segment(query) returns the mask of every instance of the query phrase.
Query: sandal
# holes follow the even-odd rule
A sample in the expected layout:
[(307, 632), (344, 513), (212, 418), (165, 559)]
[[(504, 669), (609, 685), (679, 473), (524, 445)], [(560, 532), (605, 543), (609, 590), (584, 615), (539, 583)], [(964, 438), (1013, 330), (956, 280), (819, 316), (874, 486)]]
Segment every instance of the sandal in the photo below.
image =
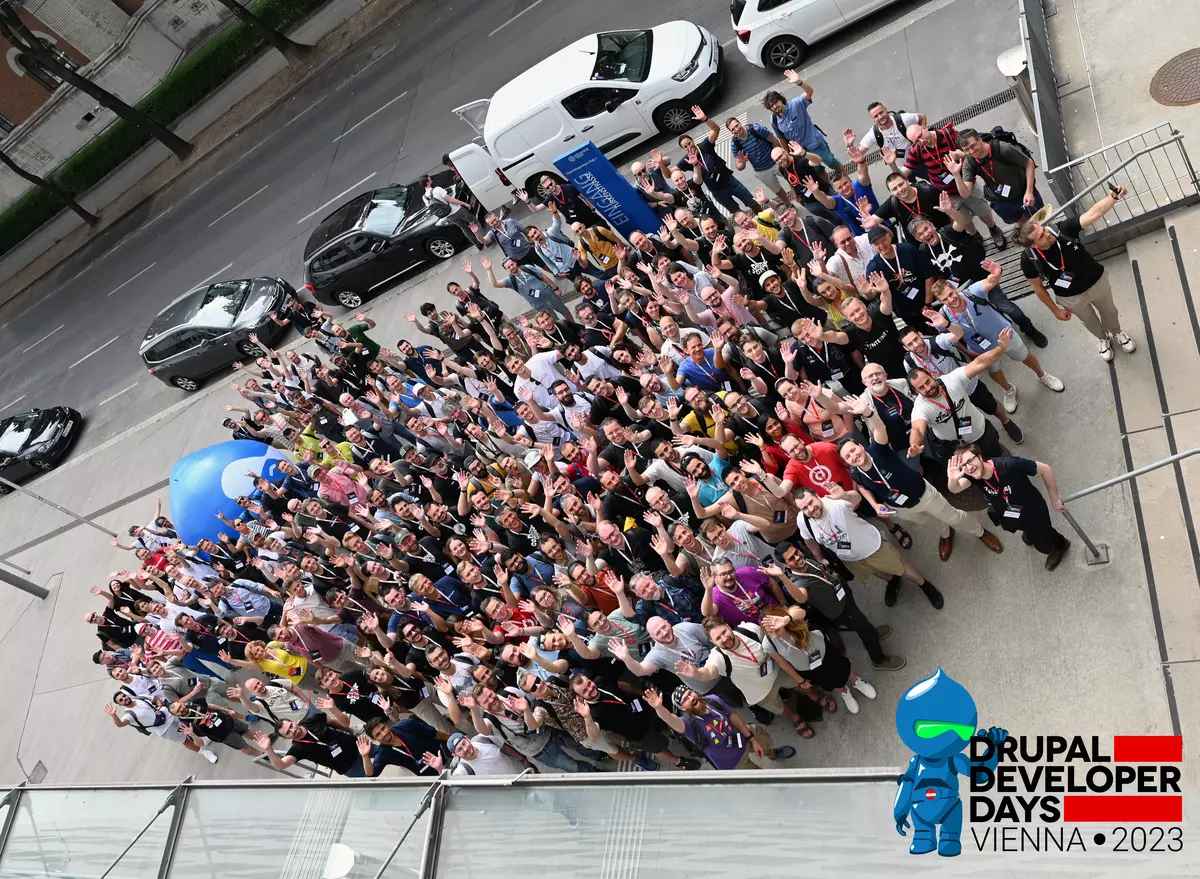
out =
[(794, 729), (803, 739), (812, 739), (815, 735), (815, 731), (807, 722), (802, 719), (798, 719), (793, 725)]
[(889, 530), (892, 535), (896, 537), (898, 543), (901, 548), (906, 550), (911, 548), (912, 544), (912, 540), (911, 535), (898, 525), (893, 524)]
[(826, 695), (821, 700), (819, 704), (830, 714), (836, 714), (838, 710), (838, 705), (836, 700), (832, 696)]

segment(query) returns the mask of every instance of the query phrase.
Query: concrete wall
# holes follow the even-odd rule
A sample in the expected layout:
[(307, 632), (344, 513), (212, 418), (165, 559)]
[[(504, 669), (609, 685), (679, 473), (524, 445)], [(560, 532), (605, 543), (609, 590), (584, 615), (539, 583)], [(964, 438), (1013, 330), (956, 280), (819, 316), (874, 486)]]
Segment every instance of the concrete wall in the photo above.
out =
[[(110, 0), (33, 0), (69, 30), (79, 29), (91, 47), (106, 43), (96, 56), (86, 56), (63, 41), (69, 52), (87, 64), (79, 72), (128, 103), (135, 103), (152, 90), (183, 56), (230, 16), (229, 11), (214, 0), (150, 0), (130, 17)], [(47, 90), (31, 77), (19, 78), (7, 64), (8, 69), (0, 72), (0, 93), (26, 113), (23, 119), (4, 108), (3, 113), (19, 125), (0, 145), (28, 170), (43, 177), (112, 123), (116, 115), (98, 106), (93, 99), (69, 86), (62, 86), (47, 99)], [(14, 202), (30, 188), (27, 183), (5, 168), (0, 168), (0, 211)], [(126, 23), (116, 38), (109, 39), (110, 30), (122, 18)], [(18, 94), (23, 104), (14, 103)]]

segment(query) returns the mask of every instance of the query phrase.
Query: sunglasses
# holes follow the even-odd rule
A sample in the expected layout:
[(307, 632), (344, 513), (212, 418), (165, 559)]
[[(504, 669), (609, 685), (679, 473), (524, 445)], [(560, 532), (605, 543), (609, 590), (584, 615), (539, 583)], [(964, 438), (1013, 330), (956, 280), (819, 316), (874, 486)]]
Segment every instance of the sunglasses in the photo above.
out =
[(928, 739), (936, 738), (947, 732), (953, 732), (964, 741), (968, 741), (975, 733), (975, 729), (972, 725), (938, 721), (917, 720), (914, 724), (914, 732), (919, 738)]

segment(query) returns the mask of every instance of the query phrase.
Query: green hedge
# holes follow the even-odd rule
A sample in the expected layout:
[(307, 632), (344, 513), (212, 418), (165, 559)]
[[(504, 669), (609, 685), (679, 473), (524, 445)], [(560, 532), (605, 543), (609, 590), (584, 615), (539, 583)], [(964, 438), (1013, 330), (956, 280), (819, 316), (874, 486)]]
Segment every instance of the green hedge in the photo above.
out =
[[(266, 44), (245, 24), (237, 22), (214, 35), (172, 70), (159, 85), (137, 104), (138, 108), (161, 124), (169, 126), (230, 78)], [(101, 134), (86, 144), (51, 174), (52, 178), (74, 195), (85, 192), (131, 157), (152, 139), (149, 134), (119, 118)], [(6, 253), (64, 209), (56, 199), (36, 188), (29, 191), (0, 214), (0, 255)], [(259, 0), (249, 7), (268, 25), (282, 31), (323, 4), (326, 0)]]

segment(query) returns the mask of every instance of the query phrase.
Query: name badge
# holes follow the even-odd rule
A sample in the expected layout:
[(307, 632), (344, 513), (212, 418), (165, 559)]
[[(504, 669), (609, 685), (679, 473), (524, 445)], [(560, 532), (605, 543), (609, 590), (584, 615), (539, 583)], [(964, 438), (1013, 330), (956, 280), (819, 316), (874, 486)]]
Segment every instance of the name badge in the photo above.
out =
[(420, 694), (422, 698), (430, 698), (431, 692), (428, 687), (423, 685), (420, 690)]
[(818, 651), (814, 651), (809, 653), (810, 670), (814, 670), (820, 667), (822, 663), (822, 657)]
[(901, 493), (893, 492), (892, 497), (892, 502), (897, 505), (901, 505), (905, 504), (908, 499), (908, 495)]
[(960, 421), (957, 430), (959, 437), (968, 437), (972, 432), (972, 419), (968, 417)]
[(834, 435), (834, 428), (832, 420), (827, 420), (822, 422), (821, 427), (821, 432), (823, 437), (830, 437)]
[(774, 512), (773, 520), (775, 524), (781, 524), (786, 522), (787, 518), (787, 510), (778, 510)]
[(1011, 190), (1011, 186), (1007, 184), (1003, 184), (996, 187), (996, 191), (999, 196), (1003, 198), (1007, 198), (1010, 194)]
[(916, 287), (910, 287), (905, 291), (907, 298), (914, 300), (917, 298), (920, 293), (919, 289)]
[(977, 332), (972, 334), (971, 340), (982, 350), (988, 350), (991, 346), (990, 341), (980, 333)]
[(764, 663), (759, 666), (759, 671), (760, 677), (766, 677), (770, 672), (770, 668), (768, 663)]
[(630, 703), (630, 708), (633, 713), (639, 713), (643, 710), (639, 699), (633, 699)]
[[(736, 739), (736, 748), (740, 749), (743, 748), (743, 739), (740, 733), (735, 733)], [(731, 749), (735, 746), (733, 740), (729, 740), (731, 741), (727, 747)]]
[(847, 551), (851, 549), (851, 541), (839, 540), (836, 543), (836, 549), (838, 550)]
[(329, 748), (330, 756), (335, 757), (339, 756), (342, 752), (342, 749), (340, 745), (334, 745)]
[(959, 278), (955, 273), (951, 273), (946, 276), (950, 282), (958, 285), (960, 282)]
[(1019, 506), (1007, 505), (1002, 517), (1015, 519), (1020, 518), (1021, 512), (1021, 507)]
[(1062, 272), (1054, 282), (1054, 286), (1061, 289), (1069, 289), (1073, 281), (1073, 273), (1067, 272)]
[(948, 185), (954, 183), (955, 179), (953, 174), (949, 172), (945, 172), (942, 176), (942, 182)]
[(839, 600), (843, 600), (846, 595), (846, 589), (842, 586), (838, 586), (835, 593), (835, 597)]
[(840, 381), (844, 376), (844, 371), (839, 369), (831, 371), (831, 380)]
[(291, 710), (296, 711), (300, 710), (304, 707), (304, 703), (300, 700), (294, 699), (288, 703)]

